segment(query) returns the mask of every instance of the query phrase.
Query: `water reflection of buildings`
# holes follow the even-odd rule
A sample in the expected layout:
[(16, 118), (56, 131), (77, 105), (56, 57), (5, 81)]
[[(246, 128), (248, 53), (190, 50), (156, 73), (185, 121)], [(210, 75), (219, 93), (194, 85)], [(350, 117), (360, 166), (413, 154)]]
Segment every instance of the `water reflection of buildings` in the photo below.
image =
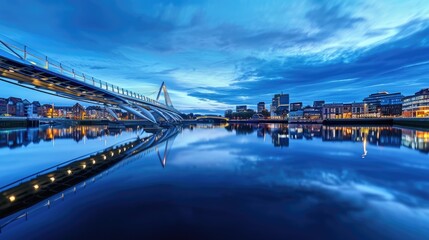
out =
[(7, 147), (12, 148), (16, 148), (24, 146), (27, 146), (32, 143), (37, 144), (43, 141), (52, 141), (58, 139), (72, 139), (77, 142), (79, 142), (85, 139), (96, 139), (102, 137), (106, 135), (116, 135), (121, 134), (122, 131), (133, 131), (133, 129), (129, 129), (112, 131), (104, 127), (96, 126), (76, 126), (78, 127), (60, 128), (53, 128), (49, 127), (44, 129), (43, 128), (35, 129), (28, 129), (5, 131), (0, 131), (0, 148)]
[(257, 137), (266, 139), (267, 135), (271, 137), (272, 142), (275, 147), (280, 147), (289, 146), (289, 139), (302, 139), (311, 140), (315, 138), (319, 138), (324, 142), (337, 141), (362, 142), (363, 148), (362, 158), (367, 155), (367, 144), (379, 146), (400, 148), (402, 146), (418, 150), (425, 153), (429, 153), (429, 131), (422, 131), (389, 127), (373, 127), (329, 126), (305, 124), (306, 125), (294, 124), (231, 124), (224, 128), (229, 131), (235, 131), (237, 135), (247, 134), (251, 134), (255, 132)]
[(427, 131), (421, 131), (415, 130), (403, 129), (402, 132), (402, 145), (406, 147), (418, 150), (425, 153), (429, 153), (429, 132)]

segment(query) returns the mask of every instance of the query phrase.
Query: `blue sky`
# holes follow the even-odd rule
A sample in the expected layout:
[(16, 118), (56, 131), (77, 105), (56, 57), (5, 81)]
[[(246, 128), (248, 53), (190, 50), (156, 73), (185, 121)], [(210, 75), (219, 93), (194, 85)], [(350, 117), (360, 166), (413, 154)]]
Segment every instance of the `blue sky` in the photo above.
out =
[[(331, 1), (313, 0), (279, 1), (265, 0), (244, 1), (218, 0), (214, 1), (192, 0), (164, 1), (117, 0), (57, 1), (52, 0), (36, 1), (15, 0), (11, 1), (0, 0), (7, 9), (0, 16), (0, 32), (51, 57), (74, 67), (87, 74), (149, 96), (154, 97), (162, 81), (166, 81), (174, 106), (185, 112), (213, 112), (220, 113), (239, 104), (246, 104), (254, 108), (258, 101), (270, 102), (272, 95), (279, 92), (290, 93), (291, 101), (302, 101), (306, 104), (311, 104), (313, 100), (325, 100), (329, 102), (343, 102), (360, 101), (369, 94), (380, 91), (401, 92), (406, 96), (429, 86), (429, 6), (427, 0), (420, 1), (392, 0)], [(67, 103), (67, 101), (27, 90), (0, 82), (1, 97), (12, 95), (46, 102)]]

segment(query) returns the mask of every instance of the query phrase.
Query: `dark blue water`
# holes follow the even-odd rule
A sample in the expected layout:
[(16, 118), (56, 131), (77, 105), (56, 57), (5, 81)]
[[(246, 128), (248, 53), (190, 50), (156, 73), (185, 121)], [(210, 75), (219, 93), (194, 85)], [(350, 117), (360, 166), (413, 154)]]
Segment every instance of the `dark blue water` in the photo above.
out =
[[(204, 125), (184, 127), (179, 135), (170, 141), (165, 154), (166, 142), (151, 151), (131, 157), (83, 187), (79, 185), (77, 191), (52, 205), (29, 215), (28, 220), (19, 220), (5, 227), (0, 235), (0, 239), (240, 239), (285, 239), (289, 238), (312, 239), (429, 239), (429, 132), (387, 127), (323, 127), (319, 125), (271, 125), (240, 125), (220, 126)], [(48, 167), (75, 155), (83, 154), (105, 145), (103, 138), (112, 143), (137, 135), (132, 130), (110, 135), (102, 129), (91, 129), (92, 138), (86, 137), (85, 144), (72, 137), (59, 140), (27, 144), (0, 144), (0, 173), (7, 175), (7, 181), (2, 179), (2, 185), (12, 178), (19, 178), (40, 168)]]

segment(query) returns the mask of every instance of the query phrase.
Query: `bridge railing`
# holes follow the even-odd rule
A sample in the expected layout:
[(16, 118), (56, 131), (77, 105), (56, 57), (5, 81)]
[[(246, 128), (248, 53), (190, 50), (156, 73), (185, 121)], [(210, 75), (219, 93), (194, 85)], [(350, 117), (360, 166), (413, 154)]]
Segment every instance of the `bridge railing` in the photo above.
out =
[[(140, 101), (151, 103), (151, 104), (166, 108), (174, 109), (153, 99), (137, 93), (128, 90), (123, 88), (98, 79), (91, 76), (78, 71), (73, 68), (55, 60), (32, 49), (7, 37), (0, 34), (0, 49), (3, 49), (13, 54), (32, 65), (38, 66), (46, 69), (60, 74), (86, 83), (110, 92)], [(45, 79), (41, 79), (42, 81)]]

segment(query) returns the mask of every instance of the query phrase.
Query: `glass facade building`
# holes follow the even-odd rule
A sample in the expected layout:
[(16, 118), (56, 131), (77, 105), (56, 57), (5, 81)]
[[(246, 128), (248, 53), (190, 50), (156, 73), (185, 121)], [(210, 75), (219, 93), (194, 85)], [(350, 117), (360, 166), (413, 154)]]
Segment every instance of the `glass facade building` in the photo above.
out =
[(404, 117), (429, 117), (429, 88), (425, 89), (423, 89), (411, 96), (408, 96), (404, 98), (403, 99), (402, 113)]
[(396, 93), (381, 92), (372, 94), (367, 97), (362, 101), (366, 104), (367, 112), (367, 116), (370, 117), (393, 116), (400, 116), (402, 113), (402, 99), (404, 96), (400, 93)]

